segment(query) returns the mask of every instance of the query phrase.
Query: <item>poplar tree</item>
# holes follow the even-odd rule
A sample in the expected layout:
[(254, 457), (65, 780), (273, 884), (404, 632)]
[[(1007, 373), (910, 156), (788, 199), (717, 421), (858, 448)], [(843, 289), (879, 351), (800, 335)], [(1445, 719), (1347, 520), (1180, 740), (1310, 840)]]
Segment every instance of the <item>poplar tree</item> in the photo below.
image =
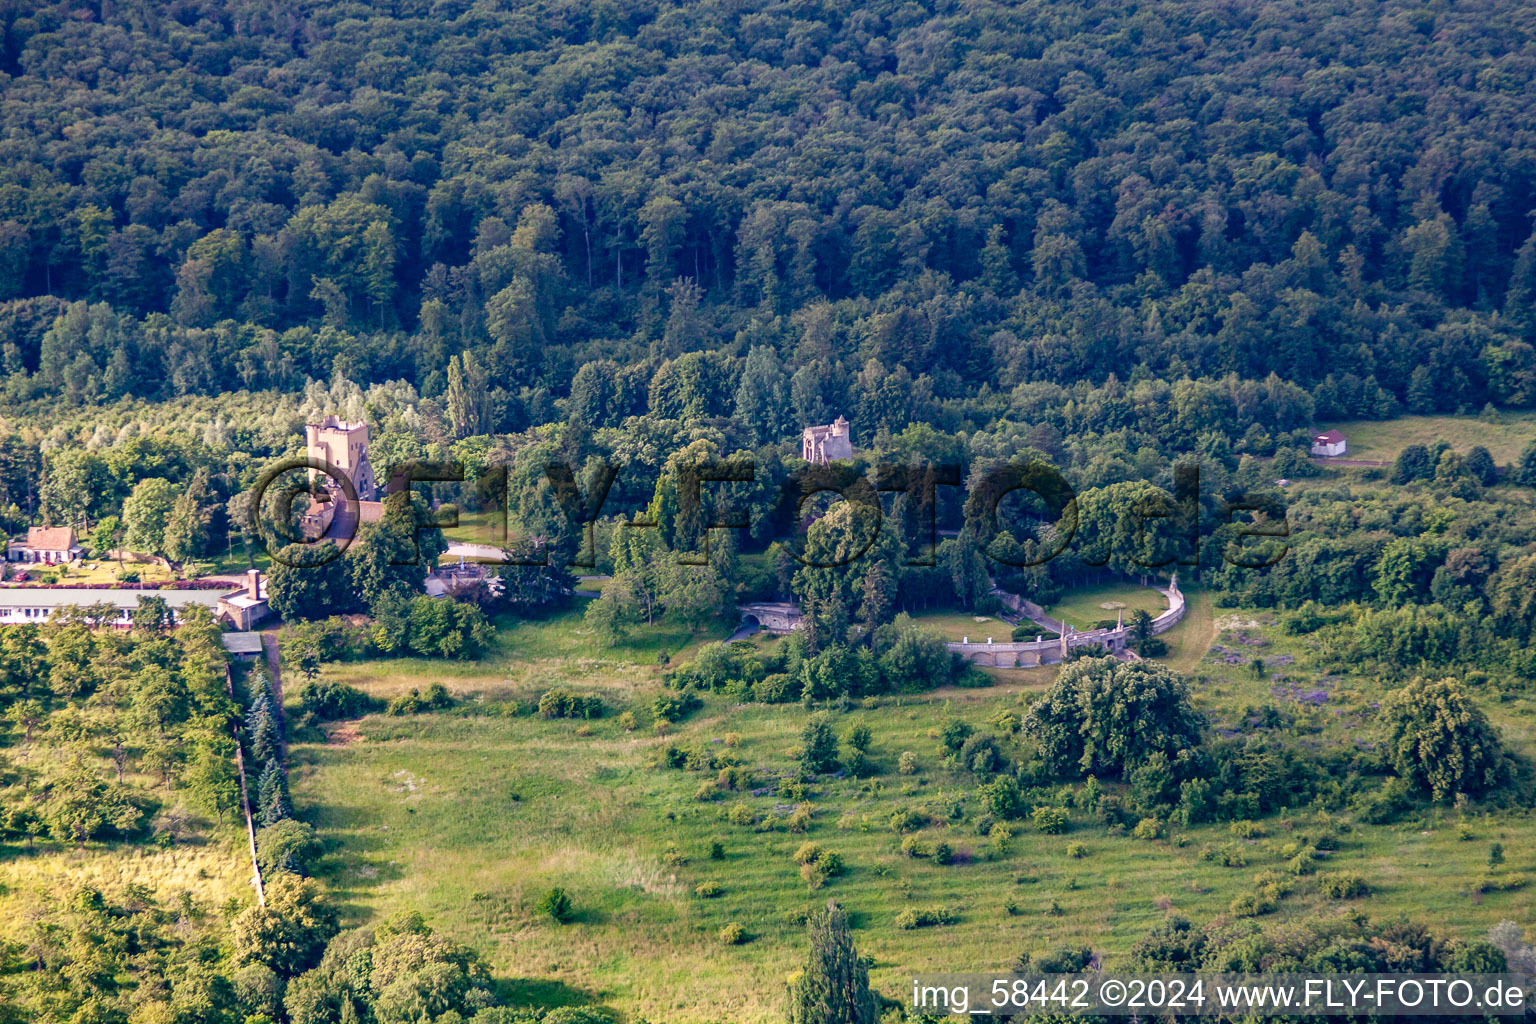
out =
[(880, 998), (869, 987), (867, 964), (858, 956), (852, 941), (847, 913), (834, 901), (829, 901), (826, 910), (813, 916), (809, 923), (810, 949), (805, 969), (792, 987), (789, 1012), (791, 1024), (872, 1024), (879, 1018)]

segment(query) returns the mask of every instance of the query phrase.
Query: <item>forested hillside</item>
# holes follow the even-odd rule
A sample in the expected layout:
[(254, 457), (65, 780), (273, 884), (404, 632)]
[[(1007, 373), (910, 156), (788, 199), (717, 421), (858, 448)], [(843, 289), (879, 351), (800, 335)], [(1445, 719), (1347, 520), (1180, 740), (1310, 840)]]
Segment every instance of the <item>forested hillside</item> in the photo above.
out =
[[(921, 419), (951, 430), (1055, 414), (1110, 378), (1279, 378), (1294, 384), (1263, 428), (1289, 430), (1313, 420), (1536, 403), (1535, 117), (1531, 105), (1533, 11), (1515, 0), (1462, 3), (959, 3), (728, 2), (322, 3), (304, 1), (3, 3), (0, 51), (0, 336), (10, 401), (61, 394), (71, 402), (302, 387), (305, 379), (406, 380), (425, 398), (443, 400), (448, 432), (461, 437), (575, 417), (600, 428), (637, 413), (681, 420), (741, 415), (749, 444), (846, 411), (859, 439)], [(1230, 385), (1186, 393), (1184, 416), (1238, 439), (1262, 415)], [(741, 408), (740, 377), (774, 378), (781, 361), (787, 378)]]

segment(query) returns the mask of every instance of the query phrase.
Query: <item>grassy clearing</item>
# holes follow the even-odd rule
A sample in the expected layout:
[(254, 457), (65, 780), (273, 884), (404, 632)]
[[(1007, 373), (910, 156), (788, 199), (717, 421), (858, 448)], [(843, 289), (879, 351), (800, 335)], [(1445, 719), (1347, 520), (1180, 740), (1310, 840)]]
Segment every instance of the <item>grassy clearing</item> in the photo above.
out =
[[(805, 940), (795, 915), (834, 895), (853, 911), (860, 950), (874, 959), (874, 984), (895, 995), (913, 970), (1002, 969), (1018, 954), (1078, 941), (1115, 957), (1172, 908), (1199, 921), (1221, 916), (1261, 870), (1284, 870), (1286, 837), (1313, 819), (1300, 808), (1266, 819), (1262, 838), (1234, 840), (1225, 825), (1206, 825), (1151, 842), (1113, 834), (1079, 810), (1068, 835), (1046, 836), (1025, 825), (1004, 854), (977, 833), (976, 779), (942, 767), (936, 730), (952, 714), (985, 729), (1002, 710), (1022, 711), (1053, 670), (990, 673), (999, 686), (874, 701), (839, 716), (839, 733), (858, 720), (872, 728), (878, 776), (867, 780), (821, 778), (806, 796), (814, 812), (805, 834), (787, 831), (782, 821), (802, 798), (778, 793), (775, 778), (789, 768), (807, 712), (794, 706), (733, 705), (716, 696), (664, 738), (620, 728), (615, 710), (642, 710), (658, 681), (654, 650), (677, 648), (692, 638), (678, 634), (637, 647), (595, 650), (570, 616), (506, 629), (501, 650), (482, 666), (446, 677), (438, 663), (397, 662), (325, 669), (381, 696), (440, 677), (468, 703), (448, 715), (361, 719), (332, 742), (294, 745), (293, 794), (331, 848), (322, 868), (355, 921), (413, 906), (457, 938), (483, 949), (515, 992), (544, 999), (603, 1002), (656, 1020), (779, 1020), (784, 976), (798, 967)], [(1323, 869), (1361, 872), (1376, 891), (1347, 906), (1380, 917), (1406, 913), (1448, 934), (1475, 935), (1502, 919), (1530, 920), (1531, 890), (1476, 894), (1490, 841), (1504, 842), (1510, 873), (1536, 871), (1536, 831), (1529, 817), (1460, 816), (1450, 810), (1390, 827), (1355, 826)], [(1271, 701), (1297, 715), (1295, 732), (1308, 743), (1345, 745), (1369, 738), (1381, 684), (1369, 679), (1329, 679), (1324, 703), (1303, 698), (1317, 682), (1305, 668), (1309, 640), (1281, 635), (1270, 618), (1253, 612), (1213, 612), (1208, 595), (1196, 591), (1186, 621), (1170, 635), (1174, 661), (1192, 671), (1197, 702), (1225, 733), (1246, 729), (1246, 707)], [(610, 714), (590, 723), (492, 715), (476, 698), (532, 698), (546, 682), (603, 694)], [(716, 773), (652, 768), (657, 750), (669, 743), (710, 752), (731, 749), (754, 769), (757, 790), (700, 801), (695, 794)], [(888, 821), (900, 807), (928, 814), (921, 841), (950, 843), (958, 856), (951, 866), (904, 856)], [(809, 889), (791, 855), (808, 838), (844, 856), (850, 871), (816, 892)], [(1522, 698), (1487, 706), (1513, 748), (1531, 755), (1533, 701)], [(552, 885), (563, 885), (576, 900), (577, 919), (564, 927), (538, 918), (532, 904)], [(1306, 876), (1278, 909), (1279, 918), (1337, 910)], [(906, 931), (895, 926), (903, 909), (954, 909), (954, 924)], [(1248, 864), (1232, 869), (1201, 858), (1202, 848), (1240, 844)], [(743, 946), (721, 946), (716, 935), (729, 922), (741, 922), (753, 939)], [(747, 806), (759, 825), (731, 824), (721, 812)], [(908, 749), (918, 758), (917, 775), (899, 775), (895, 760)], [(703, 882), (721, 886), (715, 899), (695, 895)], [(719, 838), (725, 858), (710, 860), (709, 843)], [(1266, 661), (1262, 677), (1251, 670), (1254, 655)]]
[(149, 887), (160, 902), (170, 905), (186, 891), (206, 908), (214, 908), (231, 898), (247, 898), (250, 894), (250, 863), (244, 844), (244, 832), (230, 829), (227, 834), (204, 843), (178, 845), (167, 849), (131, 844), (94, 844), (79, 849), (41, 842), (31, 849), (7, 846), (0, 860), (0, 922), (20, 922), (45, 894), (66, 892), (83, 884), (118, 893), (131, 883)]
[(953, 642), (959, 642), (967, 638), (974, 642), (985, 642), (989, 636), (999, 642), (1009, 642), (1013, 625), (996, 616), (973, 615), (950, 611), (925, 611), (912, 615), (914, 622), (924, 628)]
[(508, 525), (505, 511), (490, 509), (477, 511), (461, 509), (458, 514), (458, 526), (443, 529), (444, 537), (451, 541), (500, 546), (505, 542), (505, 535)]
[(714, 625), (693, 630), (670, 623), (637, 628), (627, 642), (611, 648), (602, 643), (585, 627), (581, 614), (584, 605), (539, 622), (499, 620), (492, 649), (481, 661), (455, 662), (433, 659), (407, 658), (341, 663), (326, 667), (325, 674), (385, 698), (440, 681), (453, 691), (476, 693), (491, 699), (516, 698), (558, 686), (601, 689), (629, 695), (640, 688), (657, 686), (666, 664), (686, 660), (699, 645), (730, 632), (724, 626)]
[(1045, 610), (1049, 616), (1068, 623), (1078, 630), (1092, 629), (1099, 620), (1115, 620), (1118, 613), (1127, 616), (1134, 610), (1146, 610), (1155, 617), (1169, 607), (1166, 598), (1160, 593), (1147, 587), (1121, 581), (1117, 582), (1073, 588)]
[(1428, 445), (1443, 441), (1462, 453), (1476, 445), (1487, 447), (1497, 464), (1507, 465), (1517, 460), (1524, 447), (1536, 438), (1536, 413), (1506, 411), (1499, 413), (1497, 422), (1489, 422), (1474, 416), (1404, 416), (1388, 421), (1349, 421), (1330, 425), (1345, 435), (1347, 442), (1347, 458), (1391, 462), (1406, 447), (1413, 444)]

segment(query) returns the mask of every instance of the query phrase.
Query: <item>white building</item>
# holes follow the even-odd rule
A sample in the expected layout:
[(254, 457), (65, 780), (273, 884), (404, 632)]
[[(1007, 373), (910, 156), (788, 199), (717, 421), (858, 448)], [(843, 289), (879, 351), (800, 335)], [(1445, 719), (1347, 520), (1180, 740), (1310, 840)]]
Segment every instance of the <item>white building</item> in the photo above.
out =
[(86, 608), (105, 604), (116, 612), (108, 621), (113, 625), (125, 628), (131, 625), (132, 614), (143, 597), (158, 597), (164, 600), (177, 621), (185, 609), (193, 605), (201, 605), (214, 609), (222, 596), (219, 590), (193, 589), (135, 589), (100, 587), (6, 587), (0, 589), (0, 625), (44, 623), (59, 609), (70, 607)]
[(1336, 430), (1330, 430), (1325, 432), (1314, 435), (1310, 451), (1313, 456), (1330, 457), (1340, 456), (1346, 453), (1346, 440), (1343, 434)]
[(73, 527), (37, 527), (29, 527), (25, 541), (13, 540), (7, 546), (7, 558), (11, 561), (32, 563), (55, 564), (68, 563), (83, 554), (83, 547), (78, 543)]
[(0, 587), (0, 625), (44, 623), (58, 610), (71, 607), (86, 608), (106, 606), (114, 612), (103, 620), (105, 624), (126, 628), (132, 625), (132, 614), (142, 598), (155, 597), (164, 600), (178, 624), (186, 608), (196, 605), (208, 607), (219, 621), (237, 630), (249, 630), (269, 614), (264, 582), (256, 569), (247, 573), (245, 585), (208, 588), (145, 588), (90, 586), (69, 586), (47, 587), (20, 585)]

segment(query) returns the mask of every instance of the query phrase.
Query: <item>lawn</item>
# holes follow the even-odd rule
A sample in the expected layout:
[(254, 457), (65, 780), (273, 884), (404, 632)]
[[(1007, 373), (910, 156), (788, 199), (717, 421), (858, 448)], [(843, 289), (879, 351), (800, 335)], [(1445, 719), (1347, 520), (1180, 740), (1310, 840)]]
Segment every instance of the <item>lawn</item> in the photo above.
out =
[(1046, 608), (1047, 615), (1070, 624), (1076, 630), (1090, 630), (1101, 620), (1114, 621), (1121, 612), (1128, 617), (1132, 611), (1139, 609), (1146, 610), (1155, 617), (1169, 607), (1166, 598), (1158, 591), (1129, 582), (1118, 581), (1110, 583), (1072, 588), (1064, 593), (1060, 599)]
[[(494, 657), (450, 672), (440, 662), (378, 662), (324, 669), (382, 697), (441, 678), (463, 703), (448, 713), (401, 718), (373, 716), (291, 749), (294, 798), (331, 850), (319, 868), (357, 922), (411, 907), (454, 936), (481, 949), (516, 996), (609, 1004), (623, 1013), (667, 1021), (768, 1021), (782, 1018), (783, 978), (800, 966), (805, 940), (797, 915), (833, 896), (849, 907), (876, 986), (898, 996), (913, 971), (1003, 969), (1017, 956), (1074, 941), (1119, 957), (1171, 908), (1200, 922), (1222, 915), (1259, 872), (1285, 869), (1287, 836), (1314, 823), (1314, 812), (1299, 808), (1265, 819), (1260, 838), (1234, 840), (1224, 824), (1202, 825), (1151, 842), (1113, 834), (1079, 810), (1067, 835), (1044, 835), (1023, 823), (1009, 850), (997, 851), (978, 831), (977, 779), (941, 764), (937, 727), (953, 714), (986, 731), (1005, 710), (1021, 714), (1034, 694), (1002, 687), (870, 700), (837, 717), (839, 734), (859, 720), (873, 732), (874, 779), (819, 777), (804, 796), (779, 792), (808, 712), (798, 705), (740, 705), (715, 696), (662, 738), (650, 729), (647, 705), (659, 682), (658, 652), (683, 652), (702, 635), (656, 630), (634, 646), (595, 648), (574, 615), (504, 629)], [(1378, 918), (1406, 912), (1448, 934), (1472, 937), (1502, 919), (1530, 920), (1530, 891), (1470, 893), (1469, 884), (1484, 873), (1489, 842), (1504, 842), (1510, 873), (1536, 871), (1536, 834), (1529, 817), (1462, 816), (1450, 809), (1388, 827), (1355, 825), (1324, 869), (1358, 871), (1372, 882), (1374, 894), (1349, 905)], [(1250, 707), (1272, 701), (1293, 712), (1306, 743), (1347, 744), (1368, 734), (1382, 684), (1373, 679), (1335, 680), (1323, 705), (1303, 698), (1308, 639), (1284, 636), (1266, 613), (1212, 609), (1208, 595), (1196, 591), (1173, 658), (1189, 662), (1196, 702), (1222, 731), (1242, 730)], [(717, 773), (656, 768), (657, 754), (668, 744), (718, 754), (728, 750), (753, 769), (755, 788), (699, 800), (699, 788)], [(545, 720), (530, 713), (538, 692), (553, 685), (603, 695), (606, 714), (592, 722)], [(951, 866), (904, 856), (888, 819), (900, 807), (928, 815), (921, 841), (950, 843), (957, 855)], [(791, 856), (809, 838), (842, 855), (849, 872), (813, 892)], [(1488, 708), (1513, 748), (1529, 757), (1533, 700), (1523, 697)], [(556, 884), (571, 892), (578, 915), (566, 926), (543, 920), (532, 909), (539, 895)], [(1337, 909), (1301, 877), (1272, 920)], [(903, 930), (895, 925), (901, 911), (936, 907), (958, 915), (948, 926)], [(1201, 858), (1202, 849), (1236, 842), (1248, 863), (1235, 869)], [(806, 832), (789, 831), (788, 812), (803, 800), (814, 810)], [(744, 925), (752, 941), (725, 947), (716, 936), (731, 921)], [(757, 824), (731, 824), (724, 812), (748, 807)], [(917, 756), (915, 775), (894, 771), (903, 750)], [(635, 711), (640, 728), (626, 732), (617, 713)], [(722, 888), (715, 899), (695, 894), (703, 882)], [(724, 846), (723, 860), (709, 858), (713, 838)]]
[(1013, 626), (999, 617), (967, 614), (953, 611), (925, 611), (911, 615), (916, 624), (952, 642), (959, 642), (966, 638), (973, 642), (986, 642), (990, 636), (997, 642), (1010, 642)]
[(477, 511), (460, 509), (458, 513), (458, 526), (442, 530), (445, 538), (451, 541), (499, 546), (504, 545), (507, 522), (505, 511), (497, 509)]
[(1405, 447), (1413, 444), (1428, 445), (1443, 441), (1455, 450), (1463, 452), (1478, 444), (1486, 447), (1499, 465), (1504, 466), (1516, 461), (1526, 445), (1536, 438), (1536, 413), (1505, 411), (1498, 414), (1497, 421), (1487, 421), (1475, 416), (1404, 416), (1386, 421), (1351, 421), (1323, 425), (1338, 430), (1346, 436), (1347, 450), (1343, 458), (1392, 462)]
[(117, 562), (107, 559), (83, 559), (68, 566), (41, 567), (22, 565), (11, 567), (25, 569), (33, 582), (40, 581), (44, 575), (54, 575), (59, 583), (90, 584), (112, 584), (121, 581), (120, 573), (136, 574), (140, 582), (170, 582), (177, 578), (175, 574), (160, 564), (151, 562), (125, 563), (120, 570)]

